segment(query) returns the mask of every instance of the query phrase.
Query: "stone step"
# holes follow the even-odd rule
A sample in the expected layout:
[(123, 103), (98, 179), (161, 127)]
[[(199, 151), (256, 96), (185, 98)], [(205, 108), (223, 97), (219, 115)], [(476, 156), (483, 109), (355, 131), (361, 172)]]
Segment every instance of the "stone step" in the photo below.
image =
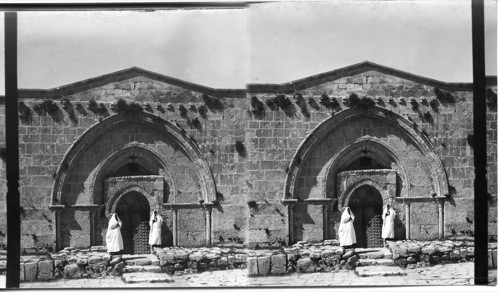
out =
[(160, 265), (160, 261), (156, 255), (151, 254), (148, 254), (144, 255), (122, 255), (122, 259), (127, 266), (135, 266), (133, 265), (142, 266), (147, 266), (149, 265), (158, 266)]
[(174, 281), (171, 276), (167, 275), (169, 274), (157, 273), (140, 272), (136, 273), (126, 273), (122, 275), (122, 280), (127, 283), (150, 283), (163, 282), (165, 283), (174, 282)]
[(380, 252), (368, 252), (366, 253), (358, 254), (359, 258), (362, 259), (384, 259), (385, 257), (384, 253)]
[(161, 267), (159, 266), (148, 265), (144, 266), (137, 265), (134, 265), (130, 266), (125, 266), (123, 273), (136, 273), (140, 272), (157, 273), (163, 273), (163, 271)]
[(359, 259), (358, 261), (358, 265), (361, 266), (395, 266), (395, 262), (391, 259)]
[(405, 276), (406, 274), (403, 269), (397, 266), (367, 266), (363, 267), (357, 267), (355, 271), (356, 274), (361, 277), (380, 276)]
[(374, 252), (380, 252), (382, 248), (355, 248), (355, 252), (356, 254), (360, 254)]

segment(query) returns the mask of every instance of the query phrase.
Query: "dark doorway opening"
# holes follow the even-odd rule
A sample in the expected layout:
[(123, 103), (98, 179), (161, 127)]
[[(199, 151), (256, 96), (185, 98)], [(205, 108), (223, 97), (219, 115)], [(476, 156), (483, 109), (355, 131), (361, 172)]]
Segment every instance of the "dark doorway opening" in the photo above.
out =
[(383, 204), (381, 195), (376, 189), (370, 186), (362, 186), (355, 190), (350, 199), (348, 204), (355, 216), (354, 225), (358, 247), (383, 247), (383, 241), (381, 237), (382, 221), (382, 216), (381, 218)]
[(148, 241), (149, 237), (149, 216), (150, 210), (149, 203), (146, 197), (139, 192), (131, 191), (120, 198), (117, 204), (116, 211), (123, 224), (121, 230), (124, 246), (124, 254), (141, 254), (150, 253), (150, 249)]

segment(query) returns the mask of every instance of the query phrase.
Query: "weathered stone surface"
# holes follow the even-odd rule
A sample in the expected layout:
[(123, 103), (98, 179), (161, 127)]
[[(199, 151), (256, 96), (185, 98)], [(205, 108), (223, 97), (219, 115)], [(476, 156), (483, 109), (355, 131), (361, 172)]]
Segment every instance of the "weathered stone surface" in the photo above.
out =
[(20, 281), (25, 281), (25, 263), (20, 263)]
[(116, 269), (114, 270), (122, 270), (124, 268), (125, 264), (124, 262), (120, 262), (116, 264), (114, 268)]
[(204, 254), (196, 252), (189, 255), (189, 260), (194, 261), (198, 261), (202, 260), (204, 256), (202, 255)]
[(228, 266), (228, 262), (227, 257), (221, 257), (218, 261), (217, 259), (217, 264), (219, 268), (224, 269)]
[(357, 257), (354, 255), (350, 257), (347, 259), (348, 264), (349, 263), (355, 263), (357, 261)]
[(39, 261), (38, 264), (38, 280), (43, 280), (41, 281), (50, 280), (53, 278), (53, 274), (54, 264), (52, 260), (47, 260), (43, 261)]
[(313, 272), (315, 271), (316, 265), (311, 259), (306, 257), (307, 258), (302, 258), (297, 261), (297, 266), (298, 272), (306, 273)]
[(257, 258), (255, 257), (251, 257), (247, 258), (247, 268), (248, 276), (257, 276), (259, 275)]
[(230, 254), (227, 258), (228, 265), (233, 266), (235, 263), (235, 257), (231, 255)]
[(434, 245), (433, 247), (432, 245), (430, 246), (426, 246), (421, 248), (421, 252), (425, 254), (429, 254), (431, 255), (437, 252), (437, 250)]
[(235, 262), (238, 263), (242, 263), (246, 262), (247, 256), (246, 254), (235, 254)]
[(113, 258), (110, 262), (110, 265), (115, 265), (120, 262), (121, 262), (121, 257), (117, 257)]
[(88, 259), (88, 264), (94, 264), (102, 261), (102, 258), (98, 256), (93, 256)]
[(77, 264), (69, 264), (64, 267), (64, 274), (66, 278), (78, 278), (81, 273), (81, 271)]
[(368, 266), (366, 267), (360, 267), (356, 268), (356, 274), (361, 277), (380, 276), (395, 276), (406, 275), (406, 274), (402, 268), (398, 267), (389, 267), (391, 266), (381, 268), (376, 266)]
[(350, 250), (352, 251), (349, 251), (345, 252), (343, 256), (342, 257), (343, 259), (347, 259), (354, 255), (354, 251)]
[(286, 257), (284, 254), (281, 254), (277, 255), (272, 255), (271, 258), (271, 274), (275, 275), (279, 275), (287, 273), (286, 272), (287, 263), (286, 261)]
[(88, 263), (88, 259), (86, 258), (78, 258), (76, 262), (77, 264), (82, 265), (87, 265)]
[(37, 279), (38, 271), (38, 266), (37, 262), (28, 262), (30, 263), (25, 263), (25, 280), (28, 281), (34, 281)]
[(167, 283), (172, 282), (174, 281), (171, 276), (167, 275), (168, 274), (154, 273), (147, 273), (142, 272), (138, 273), (129, 273), (123, 274), (122, 278), (124, 282), (129, 283), (153, 283), (162, 282)]
[(271, 267), (271, 257), (269, 256), (265, 256), (261, 257), (257, 257), (259, 275), (262, 276), (264, 276), (269, 275)]
[(179, 251), (181, 252), (176, 252), (175, 255), (175, 259), (178, 260), (185, 260), (189, 258), (189, 254), (186, 252), (185, 252)]

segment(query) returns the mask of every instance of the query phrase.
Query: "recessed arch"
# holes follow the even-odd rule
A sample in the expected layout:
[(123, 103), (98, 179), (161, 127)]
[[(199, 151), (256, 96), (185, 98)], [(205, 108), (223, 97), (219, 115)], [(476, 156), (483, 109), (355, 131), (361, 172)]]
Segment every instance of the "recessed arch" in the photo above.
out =
[(132, 192), (138, 193), (145, 197), (148, 201), (150, 210), (154, 209), (156, 203), (153, 198), (153, 197), (149, 195), (147, 191), (137, 185), (128, 185), (110, 195), (106, 203), (106, 215), (109, 216), (109, 214), (116, 212), (117, 205), (122, 197)]
[[(336, 192), (337, 180), (337, 174), (341, 171), (345, 170), (349, 165), (359, 157), (363, 155), (373, 158), (387, 169), (394, 169), (401, 181), (401, 189), (399, 195), (402, 196), (407, 196), (409, 183), (408, 180), (408, 172), (407, 167), (395, 149), (380, 139), (369, 136), (363, 136), (354, 143), (345, 147), (331, 158), (327, 163), (324, 169), (323, 179), (321, 181), (321, 186), (323, 191), (326, 195), (331, 194), (341, 195)], [(364, 153), (366, 148), (371, 150), (367, 153)]]
[(174, 194), (177, 192), (177, 188), (167, 161), (164, 160), (163, 157), (152, 148), (143, 143), (136, 142), (132, 142), (110, 155), (98, 165), (98, 167), (92, 172), (90, 182), (92, 184), (87, 187), (93, 195), (94, 204), (103, 204), (105, 199), (103, 193), (104, 181), (107, 178), (128, 162), (133, 161), (138, 162), (153, 175), (160, 175), (164, 177), (169, 188), (169, 193), (164, 194), (167, 196), (171, 193)]
[[(386, 109), (374, 106), (367, 108), (353, 108), (341, 112), (327, 119), (318, 125), (300, 145), (289, 165), (284, 188), (284, 199), (293, 199), (296, 195), (295, 186), (302, 167), (304, 163), (304, 158), (334, 129), (345, 123), (360, 117), (367, 117), (388, 123), (393, 127), (397, 129), (398, 133), (411, 142), (426, 159), (433, 179), (433, 186), (437, 196), (445, 196), (448, 192), (448, 180), (442, 163), (435, 151), (429, 139), (418, 130), (411, 122), (397, 114)], [(368, 140), (372, 139), (371, 137), (367, 136), (361, 139)], [(380, 143), (374, 137), (372, 141)], [(384, 149), (391, 149), (385, 145)]]
[[(63, 159), (56, 172), (52, 190), (52, 203), (57, 206), (61, 201), (62, 189), (71, 172), (73, 165), (100, 136), (113, 129), (125, 124), (136, 123), (147, 126), (169, 135), (191, 161), (195, 165), (195, 169), (201, 182), (201, 192), (206, 202), (216, 201), (216, 190), (214, 180), (208, 165), (204, 160), (198, 147), (176, 127), (162, 118), (149, 113), (141, 112), (142, 113), (131, 114), (123, 113), (111, 116), (107, 118), (85, 131), (73, 144), (66, 152)], [(114, 157), (109, 157), (111, 162)]]
[(352, 184), (347, 187), (345, 192), (340, 196), (339, 201), (338, 208), (339, 206), (339, 212), (344, 207), (348, 206), (352, 196), (356, 190), (364, 186), (368, 186), (373, 188), (377, 190), (380, 195), (381, 195), (383, 203), (387, 203), (389, 201), (390, 195), (387, 190), (386, 190), (376, 182), (370, 179), (364, 179), (356, 182)]

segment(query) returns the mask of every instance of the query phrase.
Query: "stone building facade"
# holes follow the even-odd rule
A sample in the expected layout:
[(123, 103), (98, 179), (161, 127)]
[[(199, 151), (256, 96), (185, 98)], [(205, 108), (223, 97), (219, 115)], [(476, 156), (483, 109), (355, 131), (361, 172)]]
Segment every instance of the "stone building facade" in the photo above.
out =
[[(196, 246), (233, 242), (254, 246), (284, 245), (303, 240), (314, 241), (336, 238), (340, 212), (344, 206), (351, 206), (356, 216), (356, 232), (361, 246), (379, 246), (382, 205), (392, 202), (397, 214), (396, 238), (427, 239), (473, 235), (474, 206), (473, 201), (473, 143), (472, 84), (441, 82), (367, 62), (355, 65), (284, 84), (250, 84), (246, 90), (214, 89), (190, 83), (137, 68), (132, 68), (49, 90), (19, 90), (20, 187), (22, 212), (21, 245), (27, 251), (58, 249), (69, 246), (103, 245), (109, 213), (117, 212), (124, 223), (122, 230), (127, 253), (141, 253), (147, 240), (147, 221), (151, 210), (158, 210), (164, 218), (163, 241), (165, 245)], [(488, 79), (487, 99), (489, 234), (496, 241), (497, 171), (497, 147), (496, 80)], [(6, 194), (5, 163), (1, 163), (0, 191)], [(0, 219), (0, 236), (5, 242), (6, 222)], [(0, 218), (5, 218), (5, 198), (1, 195)], [(0, 124), (4, 125), (4, 103), (0, 107)]]

